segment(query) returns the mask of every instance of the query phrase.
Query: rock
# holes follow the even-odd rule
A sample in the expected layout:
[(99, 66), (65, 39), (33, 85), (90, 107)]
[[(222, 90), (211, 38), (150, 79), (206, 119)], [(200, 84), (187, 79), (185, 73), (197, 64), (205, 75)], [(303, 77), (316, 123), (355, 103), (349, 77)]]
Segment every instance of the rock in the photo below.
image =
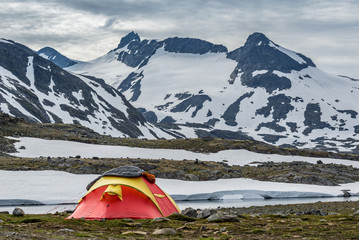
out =
[(354, 215), (359, 215), (359, 210), (357, 210), (357, 211), (352, 214)]
[(136, 222), (132, 222), (134, 223), (127, 223), (128, 226), (133, 227), (141, 227), (142, 225), (143, 224)]
[(129, 218), (125, 218), (123, 219), (122, 220), (122, 221), (129, 222), (134, 222), (134, 220)]
[(199, 181), (199, 177), (197, 175), (191, 174), (185, 174), (185, 176), (186, 180), (193, 181)]
[(217, 210), (213, 209), (203, 209), (205, 210), (201, 211), (197, 214), (197, 218), (200, 219), (205, 219), (214, 214), (217, 213)]
[(9, 214), (9, 212), (7, 211), (0, 211), (0, 214)]
[(25, 214), (25, 212), (20, 208), (15, 208), (12, 213), (14, 216), (24, 216)]
[(201, 225), (199, 229), (201, 231), (206, 231), (207, 230), (206, 226), (202, 225)]
[(175, 229), (171, 228), (164, 228), (162, 229), (156, 229), (153, 233), (153, 235), (173, 235), (177, 234), (177, 231)]
[(309, 210), (304, 212), (303, 214), (306, 215), (311, 215), (326, 216), (327, 214), (327, 213), (317, 209), (313, 209), (315, 210)]
[(319, 160), (315, 163), (319, 164), (323, 164), (323, 161), (321, 160)]
[(64, 229), (59, 229), (58, 232), (74, 232), (74, 230), (66, 228), (62, 228)]
[(152, 222), (165, 222), (172, 221), (170, 219), (163, 217), (157, 217), (153, 219)]
[(4, 222), (1, 218), (0, 221), (0, 223), (3, 223)]
[(207, 218), (207, 221), (212, 222), (240, 222), (240, 221), (237, 216), (233, 215), (224, 215), (217, 213), (212, 215)]
[(301, 183), (302, 181), (302, 176), (295, 176), (294, 178), (293, 176), (293, 181), (296, 183)]
[(26, 149), (26, 147), (24, 146), (20, 146), (19, 149)]
[(78, 159), (82, 157), (80, 155), (76, 155), (76, 156), (74, 157)]
[(197, 216), (197, 210), (196, 210), (192, 208), (187, 208), (182, 211), (182, 215), (188, 216), (189, 217), (196, 218)]
[(341, 190), (343, 193), (343, 197), (350, 197), (351, 196), (350, 191), (351, 190), (346, 189), (345, 190)]
[(222, 229), (221, 227), (219, 231), (221, 232), (225, 232), (227, 230), (226, 227), (222, 227)]
[(147, 232), (141, 231), (127, 231), (120, 234), (125, 235), (132, 234), (139, 235), (147, 235)]

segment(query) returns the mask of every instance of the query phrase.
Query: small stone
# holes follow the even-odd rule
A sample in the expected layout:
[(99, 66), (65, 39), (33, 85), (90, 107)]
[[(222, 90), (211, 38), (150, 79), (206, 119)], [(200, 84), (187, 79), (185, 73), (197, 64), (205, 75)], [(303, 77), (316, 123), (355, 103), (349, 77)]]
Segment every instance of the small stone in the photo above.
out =
[(0, 221), (0, 223), (3, 223), (4, 222), (1, 218)]
[(202, 225), (201, 225), (199, 229), (201, 231), (206, 231), (207, 230), (206, 226)]
[(141, 231), (127, 231), (120, 234), (125, 235), (132, 234), (139, 235), (147, 235), (147, 232)]
[(25, 214), (25, 212), (20, 208), (15, 208), (12, 213), (14, 216), (24, 216)]
[(26, 149), (26, 147), (24, 146), (20, 146), (19, 149)]
[(134, 220), (129, 218), (125, 218), (123, 219), (122, 220), (122, 221), (129, 222), (134, 222)]
[(7, 211), (0, 211), (0, 214), (9, 214), (9, 212)]
[(62, 228), (64, 229), (59, 229), (58, 232), (74, 232), (74, 230), (66, 228)]
[(153, 219), (152, 222), (165, 222), (172, 221), (170, 219), (163, 217), (157, 217)]
[(135, 222), (133, 223), (128, 223), (128, 226), (135, 227), (140, 227), (143, 225), (141, 223)]
[(221, 232), (225, 232), (227, 230), (226, 227), (222, 227), (222, 229), (221, 227), (219, 231)]
[(359, 215), (359, 210), (357, 210), (357, 211), (352, 214), (354, 215)]
[(189, 227), (184, 225), (185, 226), (183, 226), (176, 228), (177, 231), (182, 230), (186, 230), (191, 229)]
[(175, 229), (171, 228), (164, 228), (162, 229), (156, 229), (153, 233), (153, 235), (173, 235), (177, 234), (177, 231)]
[(207, 221), (212, 222), (240, 222), (240, 221), (237, 216), (233, 215), (226, 215), (218, 214), (214, 214), (207, 218)]
[(321, 160), (319, 160), (315, 163), (319, 164), (323, 164), (323, 161)]

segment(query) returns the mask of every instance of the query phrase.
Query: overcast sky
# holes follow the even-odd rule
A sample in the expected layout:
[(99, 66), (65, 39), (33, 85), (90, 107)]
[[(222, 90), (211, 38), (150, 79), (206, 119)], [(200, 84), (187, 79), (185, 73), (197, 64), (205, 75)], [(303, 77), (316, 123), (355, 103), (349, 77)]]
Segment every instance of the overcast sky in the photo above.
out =
[(301, 53), (312, 59), (318, 67), (328, 72), (359, 78), (359, 0), (303, 0), (299, 1), (289, 0), (202, 0), (0, 0), (0, 37), (13, 40), (26, 45), (36, 51), (45, 46), (51, 46), (70, 58), (81, 60), (88, 60), (101, 56), (117, 46), (121, 38), (131, 31), (135, 31), (144, 39), (162, 39), (175, 36), (200, 38), (218, 44), (224, 44), (230, 51), (243, 45), (249, 35), (254, 32), (261, 32), (276, 43), (282, 46)]

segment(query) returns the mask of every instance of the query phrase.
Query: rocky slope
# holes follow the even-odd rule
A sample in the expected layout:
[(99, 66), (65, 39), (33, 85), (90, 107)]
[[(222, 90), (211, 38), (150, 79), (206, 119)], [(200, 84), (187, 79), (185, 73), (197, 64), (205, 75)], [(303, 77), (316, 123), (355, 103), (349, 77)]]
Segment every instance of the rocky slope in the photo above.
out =
[(25, 46), (9, 40), (0, 39), (0, 111), (7, 114), (25, 119), (30, 122), (53, 123), (65, 123), (80, 124), (102, 134), (110, 134), (114, 136), (127, 137), (146, 137), (150, 138), (161, 137), (171, 137), (158, 129), (147, 123), (145, 119), (125, 98), (120, 92), (106, 84), (102, 79), (69, 73), (56, 65), (52, 62), (40, 56), (30, 49)]

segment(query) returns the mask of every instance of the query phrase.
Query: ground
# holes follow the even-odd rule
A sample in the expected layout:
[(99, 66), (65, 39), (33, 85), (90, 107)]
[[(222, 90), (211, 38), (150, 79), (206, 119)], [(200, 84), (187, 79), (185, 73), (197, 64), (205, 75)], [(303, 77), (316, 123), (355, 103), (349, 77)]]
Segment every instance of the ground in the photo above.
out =
[[(312, 239), (359, 239), (359, 214), (354, 214), (359, 208), (359, 202), (346, 202), (319, 203), (242, 208), (218, 209), (220, 212), (237, 215), (239, 222), (210, 222), (205, 219), (193, 219), (182, 215), (170, 216), (171, 221), (159, 222), (154, 222), (150, 219), (134, 220), (129, 219), (113, 220), (68, 220), (64, 219), (70, 214), (65, 213), (38, 215), (27, 215), (20, 217), (16, 217), (11, 214), (0, 213), (0, 239), (185, 239)], [(177, 232), (172, 235), (153, 235), (156, 229), (172, 228)]]

